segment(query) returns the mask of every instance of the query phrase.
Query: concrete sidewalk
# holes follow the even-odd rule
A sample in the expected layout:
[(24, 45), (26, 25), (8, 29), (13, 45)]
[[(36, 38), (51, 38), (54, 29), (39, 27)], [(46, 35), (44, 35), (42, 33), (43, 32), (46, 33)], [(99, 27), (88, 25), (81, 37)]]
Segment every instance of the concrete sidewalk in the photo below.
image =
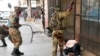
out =
[[(24, 54), (23, 56), (52, 56), (52, 39), (48, 37), (43, 33), (42, 34), (40, 33), (37, 33), (33, 34), (33, 36), (32, 43), (22, 44), (20, 48), (20, 51), (25, 53)], [(9, 40), (7, 37), (6, 40), (8, 46), (6, 47), (1, 47), (0, 50), (0, 55), (3, 56), (11, 56), (11, 53), (13, 49), (13, 45)], [(35, 22), (36, 23), (25, 22), (22, 20), (20, 20), (21, 24), (28, 24), (32, 27), (33, 31), (42, 31), (42, 28), (41, 30), (39, 24)], [(27, 41), (26, 42), (28, 42), (27, 39), (28, 41), (29, 37), (30, 36), (26, 33), (30, 33), (31, 35), (31, 32), (27, 32), (27, 29), (26, 31), (24, 27), (21, 28), (22, 32), (24, 32), (24, 36), (28, 36), (28, 37), (24, 37), (22, 35), (22, 39), (23, 38)], [(1, 45), (2, 45), (1, 41), (0, 44)]]
[[(32, 26), (33, 31), (39, 31), (43, 33), (36, 33), (33, 35), (33, 40), (32, 43), (28, 45), (23, 45), (23, 47), (25, 47), (25, 48), (22, 48), (23, 51), (26, 51), (25, 49), (29, 49), (29, 50), (27, 50), (27, 52), (29, 52), (29, 53), (26, 53), (26, 56), (52, 56), (52, 39), (48, 37), (44, 34), (44, 32), (43, 32), (42, 21), (41, 20), (35, 21), (35, 22), (27, 22), (27, 24), (28, 24)], [(30, 54), (29, 54), (30, 53)]]
[[(21, 45), (20, 50), (20, 51), (25, 53), (24, 54), (23, 56), (52, 56), (52, 40), (51, 42), (52, 39), (47, 37), (47, 36), (39, 34), (38, 32), (36, 35), (35, 33), (32, 43), (26, 44)], [(0, 55), (3, 56), (11, 56), (11, 53), (13, 49), (13, 45), (8, 39), (7, 37), (6, 39), (6, 43), (7, 41), (8, 46), (3, 48), (4, 47), (0, 48)], [(0, 43), (1, 43), (1, 42), (0, 41)]]
[(43, 29), (42, 20), (41, 19), (37, 20), (31, 23), (35, 25), (33, 26), (35, 26), (42, 31), (45, 29)]

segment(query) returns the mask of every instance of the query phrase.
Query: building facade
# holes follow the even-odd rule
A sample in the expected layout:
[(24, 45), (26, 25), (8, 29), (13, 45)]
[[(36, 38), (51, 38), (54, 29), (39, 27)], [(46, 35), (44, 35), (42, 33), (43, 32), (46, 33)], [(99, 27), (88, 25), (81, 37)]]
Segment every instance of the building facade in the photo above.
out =
[[(67, 36), (65, 37), (68, 39), (74, 38), (79, 41), (80, 45), (86, 50), (89, 52), (87, 52), (84, 54), (82, 55), (87, 56), (88, 56), (87, 54), (96, 56), (100, 56), (100, 45), (99, 45), (100, 43), (99, 38), (100, 40), (99, 36), (100, 38), (100, 31), (99, 27), (100, 29), (99, 23), (100, 25), (99, 21), (100, 17), (99, 10), (100, 12), (100, 1), (98, 0), (75, 0), (75, 5), (73, 11), (73, 12), (68, 18), (67, 16), (68, 22), (69, 23), (65, 26), (69, 26), (68, 27), (66, 31)], [(53, 12), (54, 10), (52, 8), (58, 5), (59, 6), (61, 6), (61, 10), (64, 11), (67, 9), (68, 4), (70, 0), (45, 0), (48, 2), (44, 5), (48, 6), (44, 8), (48, 8), (46, 13), (49, 13), (47, 14), (48, 16), (48, 23), (50, 19), (50, 16)]]
[(100, 35), (100, 28), (99, 30), (100, 26), (100, 21), (99, 23), (100, 15), (100, 11), (99, 13), (100, 9), (100, 1), (98, 0), (76, 0), (76, 12), (75, 17), (76, 21), (75, 30), (75, 36), (79, 41), (81, 45), (84, 49), (88, 51), (87, 54), (89, 51), (92, 55), (93, 56), (93, 55), (96, 56), (100, 56), (100, 40), (99, 42), (100, 38), (99, 39)]

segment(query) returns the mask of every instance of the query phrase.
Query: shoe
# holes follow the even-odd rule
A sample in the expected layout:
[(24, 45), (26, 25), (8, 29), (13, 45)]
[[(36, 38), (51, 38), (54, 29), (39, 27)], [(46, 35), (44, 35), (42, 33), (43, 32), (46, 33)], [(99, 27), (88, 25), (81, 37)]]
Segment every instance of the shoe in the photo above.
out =
[(12, 55), (16, 56), (23, 55), (25, 54), (21, 52), (19, 53), (20, 52), (16, 53), (15, 52), (13, 53), (12, 51), (11, 55)]
[(62, 49), (61, 51), (60, 49), (60, 56), (64, 56), (63, 53)]
[(17, 49), (19, 55), (24, 55), (24, 53), (19, 51), (19, 49)]
[(18, 51), (19, 56), (20, 55), (25, 55), (23, 54), (25, 53), (21, 52)]
[(16, 56), (23, 55), (25, 54), (21, 52), (17, 49), (15, 47), (13, 51), (11, 54), (12, 55)]

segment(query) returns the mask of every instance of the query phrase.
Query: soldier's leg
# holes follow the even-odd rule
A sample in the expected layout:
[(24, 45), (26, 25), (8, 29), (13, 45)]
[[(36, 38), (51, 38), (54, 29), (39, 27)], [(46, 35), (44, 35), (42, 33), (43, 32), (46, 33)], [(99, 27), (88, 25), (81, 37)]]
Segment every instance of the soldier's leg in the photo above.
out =
[(63, 31), (59, 30), (59, 34), (60, 33), (58, 37), (59, 37), (58, 40), (60, 51), (60, 56), (63, 56), (63, 51), (64, 41), (63, 37), (64, 39)]
[(2, 34), (0, 34), (0, 38), (2, 43), (4, 44), (1, 46), (0, 47), (6, 47), (7, 45), (4, 38), (6, 37)]
[(19, 29), (12, 28), (10, 30), (9, 28), (9, 33), (11, 37), (12, 43), (14, 44), (14, 48), (12, 52), (12, 55), (23, 55), (25, 53), (21, 53), (19, 50), (19, 48), (22, 42), (21, 36), (19, 31), (17, 30)]
[(53, 49), (52, 53), (53, 51), (53, 56), (57, 56), (57, 51), (58, 45), (58, 41), (56, 37), (52, 37), (53, 39)]
[(5, 39), (1, 39), (1, 40), (3, 44), (4, 45), (0, 46), (1, 47), (6, 47), (7, 45), (5, 41)]
[(16, 32), (15, 42), (16, 41), (14, 44), (14, 48), (16, 48), (19, 55), (23, 55), (25, 53), (20, 52), (19, 49), (20, 45), (22, 44), (22, 40), (21, 35), (18, 29)]
[(18, 54), (17, 49), (18, 48), (15, 48), (16, 39), (15, 34), (16, 36), (16, 29), (14, 28), (9, 28), (9, 32), (10, 38), (9, 38), (13, 44), (14, 46), (13, 50), (11, 54), (12, 55), (16, 55), (17, 56), (17, 52)]
[(59, 39), (61, 40), (58, 40), (60, 51), (60, 56), (63, 56), (63, 49), (64, 43), (63, 39)]
[(16, 39), (17, 42), (15, 44), (15, 48), (18, 48), (18, 53), (22, 55), (25, 54), (21, 52), (20, 53), (19, 48), (22, 43), (22, 38), (20, 32), (19, 32)]

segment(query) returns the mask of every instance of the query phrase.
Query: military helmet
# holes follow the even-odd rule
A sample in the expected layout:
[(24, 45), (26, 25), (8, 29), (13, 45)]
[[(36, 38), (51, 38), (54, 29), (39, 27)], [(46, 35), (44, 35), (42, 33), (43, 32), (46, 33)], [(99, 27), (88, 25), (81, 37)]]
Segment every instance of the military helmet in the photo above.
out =
[(61, 6), (55, 6), (54, 10), (58, 10), (57, 11), (61, 10), (60, 7)]

